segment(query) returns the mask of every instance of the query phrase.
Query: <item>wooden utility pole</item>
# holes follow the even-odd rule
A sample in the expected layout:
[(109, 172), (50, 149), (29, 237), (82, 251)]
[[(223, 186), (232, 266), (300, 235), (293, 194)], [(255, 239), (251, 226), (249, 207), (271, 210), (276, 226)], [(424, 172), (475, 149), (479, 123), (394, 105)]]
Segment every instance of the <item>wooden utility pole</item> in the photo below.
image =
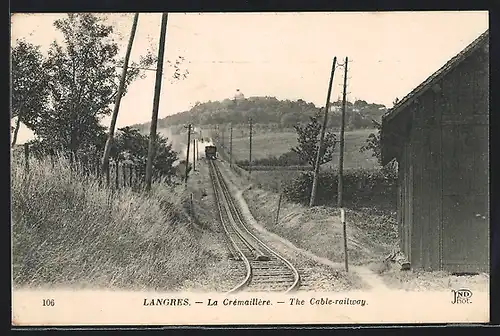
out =
[(232, 149), (233, 133), (233, 127), (231, 123), (230, 128), (230, 154), (229, 152), (230, 156), (230, 167), (232, 167), (232, 161), (233, 163), (232, 154)]
[(251, 174), (252, 168), (252, 118), (250, 118), (249, 121), (249, 164), (248, 168), (249, 174)]
[(326, 102), (325, 106), (323, 123), (320, 135), (319, 147), (318, 148), (316, 160), (314, 168), (314, 173), (313, 184), (311, 193), (309, 206), (311, 207), (314, 206), (316, 196), (318, 179), (320, 162), (321, 152), (322, 147), (327, 124), (328, 112), (330, 104), (330, 100), (333, 81), (335, 71), (336, 63), (336, 57), (334, 57), (332, 66), (330, 79), (328, 89)]
[(152, 116), (150, 130), (150, 134), (145, 179), (146, 177), (146, 190), (148, 191), (151, 189), (153, 160), (154, 156), (156, 141), (157, 125), (160, 96), (162, 80), (164, 52), (166, 36), (168, 13), (163, 13), (162, 16), (159, 44), (157, 67), (156, 74), (154, 95)]
[(196, 169), (196, 139), (193, 139), (193, 171), (197, 170)]
[(347, 273), (348, 271), (348, 263), (347, 244), (346, 227), (345, 212), (343, 208), (340, 209), (341, 215), (341, 221), (343, 225), (344, 246), (345, 265), (345, 269)]
[(341, 119), (340, 142), (339, 168), (338, 183), (338, 197), (337, 202), (340, 209), (343, 205), (343, 172), (344, 152), (344, 148), (345, 144), (344, 140), (345, 128), (346, 101), (347, 74), (348, 70), (348, 59), (346, 56), (344, 67), (344, 74), (343, 91), (342, 110)]
[(199, 161), (199, 139), (198, 139), (195, 144), (196, 144), (195, 148), (196, 154), (196, 160)]
[(103, 173), (108, 172), (109, 175), (109, 160), (110, 152), (113, 141), (114, 133), (121, 100), (123, 93), (128, 66), (131, 52), (135, 35), (139, 17), (139, 13), (134, 14), (134, 18), (129, 39), (126, 53), (123, 67), (121, 75), (113, 112), (104, 151), (102, 161), (101, 169)]
[(190, 143), (191, 129), (192, 125), (190, 124), (188, 125), (187, 144), (186, 160), (185, 177), (185, 184), (187, 184), (189, 168), (189, 159)]
[(343, 208), (343, 170), (344, 148), (345, 117), (346, 109), (346, 92), (347, 84), (348, 62), (348, 57), (346, 57), (344, 65), (344, 75), (343, 90), (342, 111), (341, 120), (340, 143), (339, 168), (338, 183), (338, 206), (341, 212), (341, 219), (343, 226), (343, 239), (344, 245), (345, 267), (346, 272), (348, 272), (348, 256), (346, 224), (345, 216), (345, 212)]

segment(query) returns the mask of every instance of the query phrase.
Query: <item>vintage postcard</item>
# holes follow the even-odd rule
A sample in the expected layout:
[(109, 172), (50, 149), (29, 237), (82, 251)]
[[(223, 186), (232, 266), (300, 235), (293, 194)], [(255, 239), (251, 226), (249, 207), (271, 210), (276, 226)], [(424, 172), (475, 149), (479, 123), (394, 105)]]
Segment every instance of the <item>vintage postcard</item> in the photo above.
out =
[(11, 18), (11, 62), (12, 326), (153, 325), (482, 323), (489, 321), (489, 39), (488, 12), (200, 13), (99, 13), (13, 14)]

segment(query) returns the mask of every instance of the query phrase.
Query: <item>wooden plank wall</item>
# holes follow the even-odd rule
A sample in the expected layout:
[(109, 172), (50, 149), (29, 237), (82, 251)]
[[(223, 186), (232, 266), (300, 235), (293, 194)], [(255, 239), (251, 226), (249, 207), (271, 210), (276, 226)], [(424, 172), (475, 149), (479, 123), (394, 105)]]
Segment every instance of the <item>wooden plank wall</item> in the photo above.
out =
[(485, 247), (488, 243), (487, 229), (481, 219), (476, 217), (476, 213), (484, 212), (487, 205), (487, 198), (479, 189), (485, 189), (488, 184), (483, 181), (478, 181), (483, 172), (489, 170), (482, 158), (488, 153), (484, 138), (488, 131), (487, 125), (473, 115), (487, 110), (484, 105), (486, 101), (481, 92), (481, 86), (476, 86), (476, 82), (480, 82), (485, 75), (478, 72), (483, 63), (478, 63), (477, 58), (470, 58), (449, 75), (445, 81), (450, 83), (446, 92), (447, 108), (443, 109), (442, 131), (443, 175), (443, 196), (442, 247), (443, 269), (459, 272), (464, 271), (476, 271), (481, 268), (480, 264), (487, 264), (484, 259), (487, 254)]
[(425, 164), (423, 150), (422, 110), (423, 105), (420, 101), (410, 106), (410, 112), (413, 116), (413, 124), (412, 131), (410, 136), (411, 148), (410, 176), (412, 180), (412, 188), (413, 192), (412, 199), (413, 210), (411, 214), (412, 216), (412, 264), (416, 268), (420, 268), (423, 266), (422, 261), (424, 247), (423, 243), (425, 232), (425, 199), (423, 189), (424, 173), (424, 166)]
[(430, 253), (429, 264), (429, 268), (433, 270), (437, 270), (441, 269), (441, 260), (442, 252), (441, 248), (442, 234), (441, 226), (442, 222), (442, 149), (441, 126), (441, 119), (444, 102), (442, 95), (441, 87), (442, 83), (438, 83), (438, 90), (429, 92), (429, 99), (433, 102), (432, 116), (428, 116), (428, 131), (429, 147), (428, 170), (429, 182), (431, 183), (429, 193), (427, 196), (429, 203), (429, 232), (430, 238), (429, 247)]
[(420, 245), (422, 249), (422, 267), (426, 270), (431, 270), (433, 256), (436, 255), (435, 243), (436, 237), (433, 233), (433, 227), (436, 226), (431, 216), (431, 212), (435, 205), (434, 200), (436, 185), (436, 176), (432, 173), (433, 163), (431, 156), (432, 148), (430, 138), (433, 127), (434, 117), (434, 98), (430, 89), (420, 100), (419, 108), (421, 131), (421, 144), (420, 148), (421, 162), (421, 178), (420, 182), (421, 186), (421, 210), (420, 217), (422, 229), (422, 233)]
[(487, 124), (489, 81), (487, 74), (488, 66), (483, 59), (479, 59), (476, 54), (446, 75), (436, 86), (430, 89), (402, 113), (414, 117), (408, 138), (402, 146), (399, 177), (400, 184), (399, 211), (399, 221), (400, 247), (411, 263), (413, 268), (423, 268), (427, 270), (452, 269), (479, 269), (484, 260), (484, 249), (489, 243), (482, 217), (467, 219), (472, 212), (488, 213), (488, 128)]

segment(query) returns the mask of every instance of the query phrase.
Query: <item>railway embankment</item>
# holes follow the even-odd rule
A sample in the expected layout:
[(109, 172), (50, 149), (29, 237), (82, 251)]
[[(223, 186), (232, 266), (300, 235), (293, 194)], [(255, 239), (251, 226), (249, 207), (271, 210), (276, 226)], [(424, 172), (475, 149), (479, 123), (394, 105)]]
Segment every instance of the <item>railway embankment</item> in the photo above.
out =
[[(222, 161), (219, 165), (222, 171), (230, 189), (238, 204), (246, 220), (253, 232), (284, 256), (290, 260), (298, 268), (301, 275), (301, 285), (300, 290), (307, 291), (321, 291), (330, 292), (367, 289), (372, 286), (362, 278), (370, 279), (375, 276), (368, 268), (361, 276), (356, 272), (346, 273), (342, 270), (343, 265), (323, 257), (321, 257), (308, 250), (297, 245), (267, 227), (265, 222), (261, 221), (261, 215), (267, 210), (262, 204), (257, 208), (247, 201), (243, 195), (243, 191), (248, 189), (249, 185), (245, 174), (234, 174), (227, 163)], [(376, 285), (384, 286), (378, 283)]]
[(209, 249), (212, 253), (211, 259), (205, 259), (204, 271), (198, 273), (193, 277), (185, 281), (181, 286), (181, 290), (205, 292), (227, 292), (242, 280), (244, 276), (244, 266), (241, 262), (231, 259), (230, 251), (224, 230), (219, 219), (219, 214), (216, 206), (213, 186), (210, 176), (208, 163), (203, 159), (196, 162), (195, 170), (190, 173), (187, 184), (185, 188), (188, 212), (191, 219), (190, 226), (204, 238), (198, 241), (201, 249)]
[[(397, 250), (397, 224), (394, 212), (383, 207), (370, 206), (362, 207), (357, 206), (346, 210), (349, 270), (361, 278), (367, 287), (378, 290), (400, 290), (415, 291), (444, 290), (465, 287), (480, 291), (489, 291), (489, 277), (486, 273), (465, 276), (453, 275), (447, 272), (428, 272), (416, 270), (401, 270), (399, 263), (385, 261), (386, 257)], [(247, 207), (250, 219), (256, 229), (280, 242), (290, 250), (295, 250), (320, 264), (326, 265), (344, 275), (344, 254), (342, 226), (338, 210), (326, 207), (317, 207), (311, 208), (282, 200), (279, 219), (276, 223), (276, 211), (279, 197), (277, 193), (251, 186), (247, 171), (236, 168), (236, 174), (224, 164), (226, 176), (230, 179), (243, 207)]]

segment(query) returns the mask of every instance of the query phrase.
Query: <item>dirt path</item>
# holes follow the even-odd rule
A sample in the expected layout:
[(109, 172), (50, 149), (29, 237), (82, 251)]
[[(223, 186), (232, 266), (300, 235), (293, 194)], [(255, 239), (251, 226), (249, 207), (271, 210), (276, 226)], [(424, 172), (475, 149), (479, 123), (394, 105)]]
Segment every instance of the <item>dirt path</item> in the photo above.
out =
[[(328, 272), (351, 277), (351, 283), (344, 288), (352, 288), (355, 282), (365, 290), (378, 291), (396, 291), (400, 290), (414, 292), (431, 291), (448, 291), (452, 289), (465, 288), (481, 292), (489, 292), (489, 274), (485, 273), (469, 276), (454, 275), (444, 271), (430, 271), (418, 270), (402, 271), (397, 263), (386, 264), (382, 261), (389, 254), (386, 244), (386, 236), (382, 238), (376, 234), (367, 236), (362, 230), (366, 230), (366, 226), (380, 231), (379, 223), (372, 223), (372, 218), (385, 223), (386, 218), (377, 218), (378, 213), (364, 213), (356, 218), (362, 223), (361, 232), (352, 231), (349, 235), (349, 242), (353, 247), (349, 252), (349, 273), (344, 272), (342, 234), (337, 213), (327, 211), (323, 213), (322, 208), (314, 209), (295, 205), (284, 208), (278, 224), (274, 223), (276, 210), (268, 203), (274, 195), (252, 186), (245, 171), (235, 172), (221, 161), (226, 180), (248, 222), (256, 233), (261, 235), (283, 253), (293, 255), (307, 263), (306, 259)], [(331, 279), (339, 290), (341, 285), (338, 281), (342, 276)], [(333, 223), (337, 228), (331, 229)], [(325, 283), (320, 278), (319, 283)]]
[[(318, 256), (311, 252), (295, 245), (288, 240), (274, 233), (269, 231), (260, 224), (257, 221), (253, 216), (243, 196), (243, 192), (250, 188), (253, 185), (249, 185), (241, 191), (231, 181), (227, 181), (228, 185), (236, 199), (244, 216), (248, 223), (252, 225), (259, 233), (268, 236), (300, 254), (304, 255), (313, 260), (321, 264), (337, 269), (344, 269), (344, 264), (335, 262), (323, 257)], [(387, 287), (380, 276), (365, 266), (352, 266), (348, 269), (356, 274), (369, 286), (369, 290), (376, 291), (387, 291), (392, 290)]]

